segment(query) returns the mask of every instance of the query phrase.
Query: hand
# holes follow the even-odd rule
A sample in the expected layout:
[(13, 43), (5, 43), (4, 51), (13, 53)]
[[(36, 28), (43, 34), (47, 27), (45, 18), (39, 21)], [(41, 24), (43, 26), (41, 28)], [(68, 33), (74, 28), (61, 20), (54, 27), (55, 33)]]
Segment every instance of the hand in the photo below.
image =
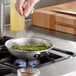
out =
[(16, 0), (16, 9), (19, 14), (23, 16), (23, 11), (24, 13), (23, 9), (23, 5), (25, 1), (26, 0)]
[(16, 0), (16, 9), (19, 13), (21, 16), (25, 16), (25, 17), (29, 15), (33, 9), (34, 5), (40, 0)]

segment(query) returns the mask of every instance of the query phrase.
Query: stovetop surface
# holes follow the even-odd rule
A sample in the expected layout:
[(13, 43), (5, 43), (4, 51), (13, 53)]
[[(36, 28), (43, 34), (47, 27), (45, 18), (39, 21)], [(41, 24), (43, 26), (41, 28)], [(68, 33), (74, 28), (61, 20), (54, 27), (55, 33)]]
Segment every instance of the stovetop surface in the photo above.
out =
[[(47, 30), (46, 32), (43, 28), (43, 30), (40, 28), (41, 29), (36, 29), (36, 27), (34, 27), (33, 30), (34, 33), (35, 31), (35, 37), (36, 35), (41, 37), (45, 37), (53, 42), (55, 46), (52, 50), (51, 49), (49, 53), (48, 51), (48, 55), (51, 56), (53, 57), (51, 58), (47, 57), (47, 55), (44, 56), (45, 53), (42, 54), (44, 55), (39, 56), (41, 55), (37, 55), (34, 57), (38, 57), (36, 58), (41, 59), (39, 60), (41, 64), (37, 65), (36, 67), (42, 70), (45, 69), (46, 65), (47, 67), (50, 66), (50, 64), (52, 64), (51, 68), (52, 66), (56, 69), (53, 65), (55, 63), (64, 62), (64, 59), (66, 61), (67, 60), (71, 58), (71, 57), (75, 57), (76, 56), (75, 47), (76, 49), (75, 45), (76, 47), (75, 43), (76, 45), (75, 40), (76, 39), (75, 36), (65, 34), (52, 31), (50, 32)], [(11, 38), (7, 37), (4, 37), (4, 38), (3, 42), (1, 37), (0, 42), (1, 40), (0, 44), (1, 42), (0, 46), (1, 44), (0, 48), (0, 52), (1, 50), (0, 55), (0, 62), (1, 60), (0, 66), (4, 69), (2, 70), (6, 69), (5, 70), (7, 69), (7, 71), (5, 75), (6, 76), (15, 76), (16, 73), (18, 68), (20, 68), (17, 63), (17, 66), (15, 63), (16, 59), (18, 59), (17, 62), (19, 59), (11, 55), (8, 51), (4, 45), (5, 41), (6, 41)], [(62, 65), (60, 66), (59, 67), (59, 63), (58, 66), (55, 66), (59, 68), (60, 67), (62, 67)], [(68, 66), (66, 63), (65, 65), (63, 64), (66, 68), (66, 64)], [(46, 76), (46, 74), (45, 74), (41, 76)], [(56, 75), (51, 75), (53, 76), (58, 76)], [(50, 74), (48, 74), (49, 76), (50, 76)], [(43, 32), (40, 31), (42, 30)], [(45, 57), (45, 61), (44, 59)], [(11, 60), (12, 58), (12, 62)], [(9, 74), (8, 72), (9, 70)], [(3, 72), (2, 74), (4, 74)], [(50, 52), (50, 55), (49, 54)], [(49, 68), (50, 70), (50, 67)]]
[(1, 42), (2, 40), (2, 44), (0, 44), (0, 65), (1, 67), (0, 68), (1, 72), (0, 70), (0, 75), (5, 75), (13, 73), (16, 73), (19, 68), (22, 68), (28, 66), (28, 67), (39, 68), (52, 64), (57, 62), (65, 60), (73, 56), (73, 57), (76, 56), (76, 54), (72, 52), (70, 52), (56, 48), (54, 48), (51, 50), (47, 52), (43, 52), (39, 54), (34, 55), (34, 58), (32, 59), (21, 59), (16, 57), (9, 53), (9, 52), (5, 46), (4, 45), (5, 41), (6, 41), (11, 38), (8, 37), (4, 37), (0, 39), (2, 39)]

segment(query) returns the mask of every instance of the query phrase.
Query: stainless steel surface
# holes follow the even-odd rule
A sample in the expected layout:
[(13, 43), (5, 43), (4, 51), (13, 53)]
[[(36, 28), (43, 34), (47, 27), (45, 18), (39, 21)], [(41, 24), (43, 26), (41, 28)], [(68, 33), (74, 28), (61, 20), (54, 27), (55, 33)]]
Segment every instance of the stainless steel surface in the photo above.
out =
[(76, 52), (76, 36), (74, 35), (63, 33), (55, 31), (44, 29), (39, 27), (31, 26), (29, 29), (33, 31), (35, 35), (36, 36), (45, 38), (45, 37), (50, 40), (52, 41), (55, 46), (53, 46), (67, 51), (69, 51)]
[(0, 27), (0, 37), (3, 37), (4, 33), (4, 0), (1, 0), (0, 7), (1, 10), (0, 11), (1, 12), (0, 15), (1, 15), (0, 18), (1, 21), (0, 22), (1, 22)]
[[(49, 65), (47, 65), (43, 67), (39, 68), (40, 72), (40, 76), (48, 76), (46, 75), (51, 76), (61, 76), (68, 73), (75, 71), (76, 71), (76, 57), (72, 58), (71, 58), (60, 62)], [(17, 76), (17, 75), (13, 73), (11, 74), (5, 76)]]
[(40, 68), (41, 74), (41, 76), (47, 76), (48, 73), (48, 76), (62, 76), (63, 74), (67, 74), (68, 73), (76, 70), (76, 63), (75, 65), (76, 61), (76, 58), (70, 58), (72, 59), (65, 60), (54, 64), (45, 66)]
[(76, 11), (70, 11), (57, 9), (54, 9), (50, 11), (62, 13), (65, 14), (76, 15)]
[[(6, 41), (5, 45), (8, 49), (10, 53), (20, 58), (31, 58), (36, 54), (40, 54), (40, 52), (49, 51), (53, 46), (52, 42), (47, 39), (36, 37), (30, 37), (32, 38), (28, 37), (26, 38), (21, 38), (11, 39), (7, 41)], [(41, 50), (37, 51), (26, 51), (18, 50), (14, 50), (11, 48), (14, 44), (18, 44), (20, 47), (20, 45), (24, 45), (37, 44), (44, 44), (48, 47), (50, 48), (43, 50), (39, 51)]]

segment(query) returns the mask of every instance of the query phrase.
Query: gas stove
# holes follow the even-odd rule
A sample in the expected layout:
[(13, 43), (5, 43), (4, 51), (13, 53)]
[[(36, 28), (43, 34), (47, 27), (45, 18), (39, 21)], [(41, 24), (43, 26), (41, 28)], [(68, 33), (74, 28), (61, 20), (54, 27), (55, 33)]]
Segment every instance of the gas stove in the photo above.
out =
[(76, 54), (72, 52), (67, 51), (56, 48), (55, 47), (51, 49), (51, 50), (47, 52), (43, 52), (39, 54), (34, 55), (34, 58), (32, 59), (21, 59), (16, 57), (9, 53), (9, 52), (5, 46), (4, 45), (5, 42), (9, 39), (11, 38), (8, 37), (4, 37), (0, 39), (1, 43), (0, 46), (0, 75), (3, 76), (1, 75), (6, 75), (12, 73), (16, 73), (19, 68), (27, 67), (31, 67), (38, 68), (52, 64), (65, 60), (70, 58), (76, 56)]

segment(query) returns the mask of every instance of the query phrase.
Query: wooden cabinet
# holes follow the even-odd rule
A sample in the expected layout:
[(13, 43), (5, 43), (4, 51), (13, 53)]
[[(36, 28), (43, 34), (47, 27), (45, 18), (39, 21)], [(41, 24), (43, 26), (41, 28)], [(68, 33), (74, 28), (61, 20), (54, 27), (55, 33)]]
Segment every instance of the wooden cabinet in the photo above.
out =
[(32, 23), (33, 25), (45, 28), (52, 30), (63, 32), (76, 35), (76, 16), (74, 15), (67, 14), (54, 12), (51, 10), (56, 10), (54, 9), (58, 10), (56, 9), (61, 10), (76, 11), (76, 1), (72, 1), (74, 2), (69, 2), (62, 4), (53, 6), (49, 6), (44, 8), (42, 8), (35, 10), (33, 14), (32, 15)]
[(45, 12), (35, 12), (32, 16), (32, 24), (37, 25), (35, 26), (40, 26), (41, 27), (50, 29), (51, 28), (55, 25), (55, 16), (50, 14), (48, 14)]

